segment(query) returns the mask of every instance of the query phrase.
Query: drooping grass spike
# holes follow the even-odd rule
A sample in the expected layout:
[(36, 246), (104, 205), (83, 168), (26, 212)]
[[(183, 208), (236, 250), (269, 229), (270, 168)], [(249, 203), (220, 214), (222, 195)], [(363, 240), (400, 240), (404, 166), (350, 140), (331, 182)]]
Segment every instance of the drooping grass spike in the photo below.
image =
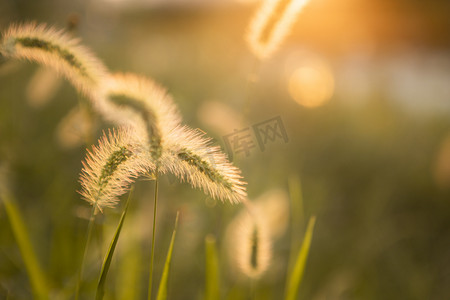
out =
[(86, 159), (83, 163), (83, 168), (80, 177), (80, 181), (82, 188), (80, 193), (84, 199), (102, 211), (104, 207), (114, 207), (118, 201), (118, 197), (125, 193), (129, 190), (130, 184), (134, 182), (135, 178), (152, 170), (154, 166), (149, 160), (145, 159), (145, 153), (140, 144), (136, 142), (133, 132), (129, 129), (119, 128), (121, 129), (111, 131), (100, 139), (98, 146), (94, 146), (92, 152), (88, 152)]
[(77, 89), (88, 95), (100, 82), (107, 72), (103, 64), (86, 48), (80, 45), (78, 40), (71, 38), (68, 34), (61, 30), (57, 30), (44, 24), (27, 23), (22, 25), (12, 25), (2, 33), (0, 45), (0, 55), (5, 59), (23, 59), (36, 62), (54, 69), (59, 73), (64, 75)]
[(299, 13), (309, 0), (268, 0), (263, 2), (251, 22), (247, 35), (247, 41), (252, 52), (260, 59), (265, 59), (271, 56), (277, 49), (289, 32)]
[(137, 125), (137, 130), (143, 131), (142, 138), (148, 143), (151, 156), (157, 164), (162, 154), (166, 136), (175, 128), (179, 125), (181, 118), (171, 98), (163, 88), (151, 80), (143, 77), (132, 74), (114, 74), (105, 79), (102, 85), (95, 97), (95, 103), (99, 111), (109, 120), (115, 123)]
[(187, 180), (194, 188), (202, 188), (205, 192), (213, 197), (223, 200), (227, 200), (233, 203), (237, 203), (245, 201), (246, 197), (245, 183), (241, 179), (240, 170), (228, 161), (225, 154), (219, 148), (210, 145), (210, 139), (204, 137), (204, 133), (185, 127), (180, 127), (170, 133), (168, 138), (167, 151), (163, 154), (161, 171), (173, 173), (182, 180)]

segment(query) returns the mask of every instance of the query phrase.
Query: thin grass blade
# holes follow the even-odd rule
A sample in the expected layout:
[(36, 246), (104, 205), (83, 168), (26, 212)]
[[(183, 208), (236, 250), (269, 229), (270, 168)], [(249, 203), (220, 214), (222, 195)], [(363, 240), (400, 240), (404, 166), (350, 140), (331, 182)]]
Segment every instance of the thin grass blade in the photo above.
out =
[(288, 184), (289, 188), (289, 194), (291, 199), (292, 211), (293, 222), (297, 223), (292, 225), (298, 225), (298, 224), (303, 222), (304, 220), (304, 211), (303, 198), (301, 181), (298, 175), (294, 175), (289, 178)]
[(48, 299), (48, 290), (44, 273), (41, 268), (34, 251), (32, 245), (25, 223), (22, 216), (11, 195), (7, 191), (0, 194), (3, 201), (8, 219), (11, 225), (12, 230), (21, 254), (30, 280), (32, 291), (35, 299)]
[(313, 215), (309, 220), (305, 235), (303, 241), (301, 248), (298, 254), (296, 262), (292, 271), (288, 279), (286, 291), (285, 295), (285, 300), (295, 300), (300, 286), (301, 284), (306, 264), (313, 235), (314, 228), (316, 219)]
[(101, 273), (98, 284), (96, 294), (96, 300), (100, 300), (103, 299), (105, 287), (106, 279), (111, 263), (114, 252), (118, 241), (127, 211), (129, 202), (131, 197), (131, 191), (123, 212), (120, 219), (119, 223), (114, 236), (104, 260), (101, 271)]
[(205, 296), (205, 300), (216, 300), (220, 299), (220, 292), (219, 285), (220, 287), (219, 280), (220, 282), (219, 275), (219, 266), (216, 245), (216, 241), (214, 236), (208, 235), (205, 239), (206, 264), (206, 273)]
[(157, 296), (157, 300), (166, 300), (167, 298), (167, 287), (169, 274), (173, 249), (175, 237), (178, 224), (179, 212), (177, 212), (176, 219), (172, 236), (170, 244), (165, 263), (164, 268), (159, 287)]
[(291, 239), (290, 252), (288, 264), (288, 273), (291, 273), (296, 259), (297, 249), (299, 249), (302, 241), (299, 237), (301, 236), (301, 230), (303, 233), (305, 221), (304, 212), (303, 198), (302, 187), (300, 179), (298, 175), (291, 175), (288, 181), (289, 194), (290, 198), (291, 210)]

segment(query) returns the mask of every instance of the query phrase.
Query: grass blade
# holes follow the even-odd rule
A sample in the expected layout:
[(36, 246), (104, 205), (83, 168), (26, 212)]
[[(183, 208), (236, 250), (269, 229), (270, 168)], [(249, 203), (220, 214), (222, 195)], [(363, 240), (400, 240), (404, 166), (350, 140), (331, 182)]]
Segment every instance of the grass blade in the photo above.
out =
[(305, 235), (303, 241), (301, 248), (299, 252), (293, 269), (288, 279), (285, 300), (295, 300), (301, 283), (305, 268), (307, 258), (308, 258), (309, 251), (313, 234), (314, 227), (316, 219), (313, 215), (309, 220)]
[(177, 214), (173, 232), (170, 244), (165, 263), (164, 268), (159, 287), (157, 296), (157, 300), (166, 300), (167, 298), (167, 287), (170, 268), (173, 249), (176, 232), (178, 224), (179, 211)]
[(294, 228), (298, 228), (301, 226), (297, 226), (304, 222), (304, 209), (303, 198), (302, 187), (300, 179), (298, 175), (294, 175), (289, 178), (288, 185), (290, 198), (291, 200), (292, 210), (292, 217), (294, 224), (293, 223)]
[(35, 299), (48, 299), (48, 291), (44, 274), (40, 266), (34, 251), (23, 219), (18, 208), (14, 202), (12, 197), (8, 192), (3, 192), (0, 196), (3, 201), (8, 219), (11, 225), (12, 230), (17, 243), (26, 268), (30, 281), (33, 293)]
[(288, 185), (290, 198), (291, 208), (291, 234), (290, 251), (288, 263), (288, 275), (292, 272), (296, 258), (297, 251), (300, 247), (302, 242), (300, 238), (301, 236), (301, 232), (303, 232), (305, 224), (304, 209), (302, 187), (300, 179), (298, 175), (291, 175), (288, 181)]
[(217, 252), (216, 245), (216, 241), (213, 235), (208, 235), (205, 239), (206, 264), (206, 273), (205, 296), (205, 300), (215, 300), (220, 299), (219, 278), (219, 268)]
[(109, 270), (114, 252), (118, 241), (127, 211), (129, 202), (131, 197), (131, 191), (123, 212), (120, 219), (119, 223), (114, 236), (104, 260), (101, 271), (101, 273), (98, 284), (96, 294), (96, 300), (100, 300), (103, 299), (107, 274)]

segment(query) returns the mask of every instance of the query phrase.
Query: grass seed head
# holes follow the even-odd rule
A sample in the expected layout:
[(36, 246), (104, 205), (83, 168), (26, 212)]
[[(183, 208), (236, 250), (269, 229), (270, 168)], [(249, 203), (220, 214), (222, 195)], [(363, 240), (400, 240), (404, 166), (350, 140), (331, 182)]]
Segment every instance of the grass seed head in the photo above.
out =
[(210, 146), (210, 139), (205, 138), (203, 133), (186, 127), (179, 127), (172, 131), (167, 140), (167, 150), (162, 157), (161, 172), (170, 172), (174, 174), (183, 181), (186, 180), (195, 188), (201, 188), (212, 197), (230, 201), (232, 203), (238, 203), (244, 201), (246, 197), (245, 184), (241, 179), (240, 170), (234, 166), (227, 160), (226, 156), (218, 147)]
[(100, 139), (98, 147), (94, 146), (93, 151), (88, 153), (86, 160), (83, 163), (83, 168), (80, 177), (80, 182), (82, 186), (81, 194), (83, 198), (102, 211), (104, 207), (114, 207), (118, 201), (118, 197), (127, 192), (131, 183), (140, 175), (155, 168), (147, 158), (139, 143), (134, 138), (134, 133), (129, 129), (120, 129), (116, 131), (111, 131)]
[(250, 24), (247, 36), (247, 41), (253, 53), (260, 59), (268, 59), (277, 49), (289, 32), (299, 13), (308, 0), (266, 0), (260, 7)]
[(3, 32), (0, 45), (0, 54), (5, 58), (23, 59), (33, 61), (55, 69), (58, 73), (62, 74), (70, 81), (81, 91), (88, 94), (98, 85), (106, 73), (106, 69), (101, 62), (84, 47), (80, 45), (78, 40), (71, 38), (68, 34), (61, 30), (57, 30), (43, 24), (37, 25), (34, 23), (28, 23), (21, 25), (13, 25)]
[(157, 162), (162, 154), (165, 137), (175, 128), (179, 125), (181, 118), (172, 100), (165, 90), (154, 82), (149, 79), (131, 74), (116, 74), (110, 76), (103, 84), (96, 96), (96, 103), (98, 108), (107, 119), (113, 122), (121, 124), (129, 124), (135, 126), (149, 146), (149, 150), (153, 159)]
[(264, 221), (263, 216), (244, 210), (232, 221), (227, 231), (227, 238), (228, 251), (232, 267), (240, 274), (248, 278), (258, 278), (264, 274), (268, 267), (272, 256), (271, 246), (271, 242), (267, 228), (267, 224)]

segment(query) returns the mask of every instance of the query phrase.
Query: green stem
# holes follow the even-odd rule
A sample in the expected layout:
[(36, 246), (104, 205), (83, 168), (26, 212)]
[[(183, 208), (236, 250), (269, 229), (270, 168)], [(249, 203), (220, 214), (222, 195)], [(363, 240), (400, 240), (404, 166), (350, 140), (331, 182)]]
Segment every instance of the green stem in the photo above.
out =
[(92, 235), (94, 226), (93, 227), (94, 223), (96, 208), (96, 206), (93, 206), (89, 221), (87, 232), (87, 236), (84, 248), (83, 258), (82, 256), (81, 265), (78, 274), (76, 290), (75, 296), (75, 300), (79, 300), (79, 293), (81, 285), (81, 281), (84, 269), (84, 264)]
[(148, 296), (148, 300), (151, 300), (152, 292), (153, 273), (154, 261), (154, 248), (155, 242), (156, 222), (157, 205), (158, 191), (158, 170), (156, 170), (155, 175), (155, 193), (154, 200), (153, 221), (152, 240), (151, 251), (150, 272), (149, 279)]

